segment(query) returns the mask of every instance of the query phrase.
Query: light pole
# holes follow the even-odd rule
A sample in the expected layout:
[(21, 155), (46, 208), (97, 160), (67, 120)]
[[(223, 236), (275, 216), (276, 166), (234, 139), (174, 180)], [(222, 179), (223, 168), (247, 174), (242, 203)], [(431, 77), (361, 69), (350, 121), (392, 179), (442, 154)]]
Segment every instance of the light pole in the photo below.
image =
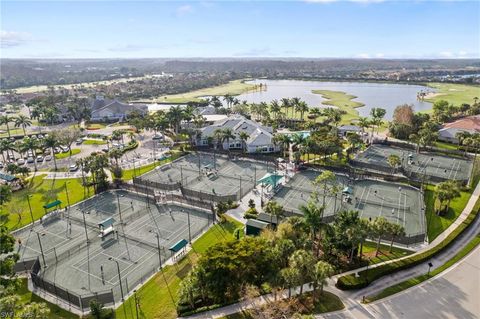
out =
[(84, 227), (87, 243), (89, 243), (88, 233), (87, 228), (85, 216), (85, 212), (86, 211), (82, 210), (82, 215), (83, 219)]
[(159, 234), (158, 233), (151, 230), (149, 231), (152, 233), (153, 233), (157, 240), (157, 246), (159, 261), (159, 267), (161, 270), (162, 266), (161, 251), (159, 236)]
[[(40, 236), (39, 232), (35, 231), (35, 233), (36, 233), (40, 248), (41, 252), (41, 254), (43, 262), (44, 268), (48, 267), (47, 266), (45, 259), (45, 257), (42, 244), (40, 237)], [(42, 234), (43, 237), (46, 234)]]
[[(191, 211), (187, 210), (187, 217), (188, 225), (189, 241), (190, 245), (192, 241), (191, 236), (191, 231), (190, 216), (190, 212)], [(183, 208), (182, 211), (183, 212), (184, 212)]]
[(432, 266), (433, 268), (433, 265), (430, 261), (428, 264), (429, 269), (428, 267), (427, 277), (428, 276), (429, 276), (431, 268)]
[(117, 267), (119, 281), (121, 293), (121, 297), (122, 303), (124, 300), (124, 296), (122, 284), (121, 279), (120, 267), (118, 261), (114, 259), (112, 258), (114, 257), (109, 257), (108, 260), (113, 261), (116, 263)]
[(138, 291), (134, 290), (134, 297), (135, 305), (136, 315), (136, 319), (140, 318), (138, 316), (138, 308), (139, 304), (136, 292)]
[(32, 223), (32, 229), (34, 225), (34, 219), (31, 205), (30, 200), (30, 196), (32, 195), (26, 195), (28, 204), (31, 217)]
[(70, 207), (69, 195), (67, 185), (68, 182), (65, 182), (65, 189), (67, 201), (68, 207)]

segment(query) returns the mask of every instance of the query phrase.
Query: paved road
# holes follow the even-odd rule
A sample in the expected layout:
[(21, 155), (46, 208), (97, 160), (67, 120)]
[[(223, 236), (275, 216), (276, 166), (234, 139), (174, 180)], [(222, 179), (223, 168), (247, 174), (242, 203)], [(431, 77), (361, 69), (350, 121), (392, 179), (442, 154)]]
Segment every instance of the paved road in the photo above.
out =
[(384, 318), (402, 318), (429, 319), (434, 318), (438, 319), (449, 318), (474, 319), (480, 318), (480, 245), (475, 250), (457, 264), (430, 280), (400, 293), (365, 306), (361, 313), (356, 309), (319, 316), (316, 318), (341, 319)]

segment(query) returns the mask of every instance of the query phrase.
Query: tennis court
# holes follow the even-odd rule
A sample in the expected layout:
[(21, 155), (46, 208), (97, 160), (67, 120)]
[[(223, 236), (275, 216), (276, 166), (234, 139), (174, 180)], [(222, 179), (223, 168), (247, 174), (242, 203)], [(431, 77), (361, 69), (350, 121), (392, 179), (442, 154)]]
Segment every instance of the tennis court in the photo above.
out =
[(392, 172), (392, 168), (388, 165), (388, 156), (395, 155), (400, 158), (402, 167), (408, 177), (414, 177), (419, 180), (423, 178), (436, 182), (444, 180), (455, 180), (467, 182), (469, 178), (472, 166), (472, 161), (467, 158), (455, 157), (451, 157), (444, 155), (424, 151), (417, 153), (413, 150), (398, 147), (379, 144), (374, 144), (369, 147), (363, 152), (358, 155), (353, 162), (353, 164), (361, 167), (374, 169), (388, 172)]
[[(32, 228), (25, 228), (13, 234), (22, 244), (16, 243), (21, 261), (39, 257), (42, 268), (39, 275), (44, 281), (52, 283), (70, 292), (80, 294), (102, 292), (108, 290), (112, 291), (116, 302), (120, 301), (122, 295), (119, 280), (119, 270), (124, 295), (157, 271), (160, 264), (159, 255), (163, 264), (172, 254), (168, 249), (181, 240), (192, 240), (208, 228), (212, 223), (212, 216), (209, 212), (191, 207), (173, 203), (156, 203), (144, 196), (124, 191), (103, 193), (57, 214)], [(103, 237), (99, 236), (98, 224), (108, 218), (113, 218), (114, 231)]]
[[(325, 200), (325, 210), (324, 215), (327, 221), (332, 221), (335, 213), (344, 210), (357, 210), (361, 218), (373, 219), (378, 216), (383, 216), (388, 220), (404, 226), (407, 237), (425, 233), (425, 223), (423, 211), (423, 201), (421, 193), (418, 189), (406, 185), (373, 180), (352, 180), (342, 175), (337, 175), (336, 182), (327, 184), (330, 189), (334, 184), (338, 187), (336, 192), (328, 191)], [(314, 189), (312, 182), (321, 172), (309, 170), (297, 174), (291, 179), (274, 195), (273, 199), (283, 205), (286, 211), (301, 215), (299, 207), (307, 204)], [(319, 201), (323, 202), (323, 185), (318, 187)]]
[(250, 160), (240, 159), (229, 160), (227, 156), (215, 155), (208, 153), (199, 153), (197, 154), (190, 154), (178, 159), (171, 163), (159, 167), (141, 176), (140, 179), (147, 181), (171, 184), (181, 184), (184, 189), (217, 195), (238, 195), (240, 198), (253, 188), (256, 180), (262, 177), (269, 171), (273, 171), (273, 164)]

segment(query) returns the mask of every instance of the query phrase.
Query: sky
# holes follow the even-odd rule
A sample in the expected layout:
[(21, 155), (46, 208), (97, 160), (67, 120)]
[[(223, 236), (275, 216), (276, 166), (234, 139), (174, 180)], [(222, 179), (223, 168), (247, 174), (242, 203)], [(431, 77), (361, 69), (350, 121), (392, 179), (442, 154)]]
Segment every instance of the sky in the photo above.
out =
[(0, 58), (119, 58), (192, 57), (256, 57), (357, 58), (480, 58), (480, 1), (442, 0), (400, 0), (396, 1), (380, 0), (239, 1), (107, 1), (0, 1), (0, 35), (1, 39)]

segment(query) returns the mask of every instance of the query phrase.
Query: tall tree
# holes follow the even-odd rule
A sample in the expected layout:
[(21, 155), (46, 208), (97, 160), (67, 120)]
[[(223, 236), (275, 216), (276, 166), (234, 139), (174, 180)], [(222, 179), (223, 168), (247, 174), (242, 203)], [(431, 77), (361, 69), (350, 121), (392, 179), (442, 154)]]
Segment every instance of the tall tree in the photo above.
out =
[(30, 118), (22, 114), (21, 114), (14, 118), (15, 127), (22, 127), (24, 135), (25, 137), (26, 135), (26, 127), (27, 127), (31, 126), (32, 122)]

